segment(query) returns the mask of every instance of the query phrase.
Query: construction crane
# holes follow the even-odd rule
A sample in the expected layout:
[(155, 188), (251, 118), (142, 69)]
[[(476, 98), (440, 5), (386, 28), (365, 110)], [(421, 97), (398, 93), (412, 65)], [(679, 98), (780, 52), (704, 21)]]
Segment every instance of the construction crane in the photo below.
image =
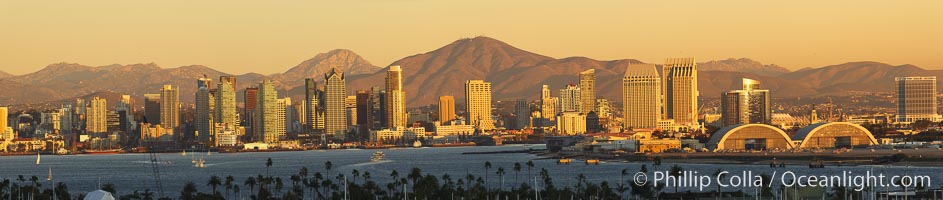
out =
[[(153, 178), (154, 176), (156, 188), (158, 193), (158, 199), (164, 199), (165, 195), (163, 190), (160, 176), (160, 172), (159, 168), (160, 162), (159, 158), (154, 148), (156, 141), (152, 140), (153, 141), (147, 141), (147, 149), (149, 153), (151, 165), (152, 173)], [(151, 136), (150, 129), (147, 127), (140, 127), (144, 129), (145, 136)], [(142, 124), (148, 124), (146, 116), (142, 118)], [(142, 140), (147, 138), (141, 138)]]

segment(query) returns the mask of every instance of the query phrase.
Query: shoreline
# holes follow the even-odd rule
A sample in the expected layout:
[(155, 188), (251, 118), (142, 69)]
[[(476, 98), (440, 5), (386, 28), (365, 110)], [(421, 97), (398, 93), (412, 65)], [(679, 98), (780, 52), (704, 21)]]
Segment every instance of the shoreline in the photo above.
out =
[[(544, 159), (559, 159), (564, 158), (580, 160), (595, 159), (602, 161), (614, 163), (653, 163), (657, 160), (664, 163), (709, 164), (744, 165), (770, 165), (807, 166), (813, 164), (820, 164), (826, 166), (863, 166), (867, 165), (888, 166), (939, 167), (943, 166), (943, 151), (934, 149), (930, 150), (893, 150), (888, 149), (875, 151), (863, 150), (853, 150), (839, 153), (827, 152), (760, 152), (726, 153), (703, 152), (691, 153), (663, 153), (625, 154), (621, 155), (591, 152), (553, 152), (543, 151), (531, 153)], [(895, 157), (903, 157), (899, 160), (895, 160)]]

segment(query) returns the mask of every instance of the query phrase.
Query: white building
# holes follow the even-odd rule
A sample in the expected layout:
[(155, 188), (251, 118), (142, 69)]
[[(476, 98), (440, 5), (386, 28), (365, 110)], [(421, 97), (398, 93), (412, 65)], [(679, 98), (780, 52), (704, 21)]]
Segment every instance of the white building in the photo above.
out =
[(466, 125), (462, 123), (450, 125), (440, 125), (437, 121), (435, 124), (435, 135), (440, 136), (464, 135), (472, 135), (475, 133), (475, 129), (473, 125)]
[(563, 112), (557, 115), (556, 119), (557, 123), (557, 127), (558, 134), (565, 135), (571, 135), (582, 134), (586, 132), (586, 115), (578, 112), (579, 111), (571, 111), (567, 112)]

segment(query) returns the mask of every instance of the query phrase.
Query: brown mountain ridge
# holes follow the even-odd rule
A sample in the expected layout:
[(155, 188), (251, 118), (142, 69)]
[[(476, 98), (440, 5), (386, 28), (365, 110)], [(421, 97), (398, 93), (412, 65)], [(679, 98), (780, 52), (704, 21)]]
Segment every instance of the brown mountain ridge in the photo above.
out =
[[(628, 64), (642, 62), (634, 59), (598, 60), (585, 57), (554, 58), (526, 51), (492, 38), (476, 37), (461, 39), (431, 51), (406, 57), (389, 64), (402, 66), (407, 98), (410, 107), (434, 104), (440, 95), (453, 95), (458, 99), (463, 99), (464, 81), (472, 79), (482, 79), (492, 82), (493, 100), (536, 99), (541, 85), (550, 85), (555, 96), (564, 85), (578, 82), (577, 72), (595, 68), (597, 79), (597, 95), (616, 101), (621, 100), (621, 78)], [(69, 63), (54, 63), (37, 72), (0, 79), (0, 105), (30, 104), (58, 101), (100, 92), (112, 92), (140, 96), (146, 93), (157, 93), (162, 85), (171, 84), (179, 87), (182, 102), (192, 102), (196, 79), (206, 76), (216, 79), (219, 75), (231, 75), (199, 64), (174, 68), (162, 68), (155, 64), (112, 65), (95, 67)], [(762, 81), (763, 87), (772, 90), (773, 97), (813, 96), (842, 94), (847, 91), (890, 91), (894, 76), (923, 75), (943, 75), (943, 70), (927, 70), (911, 65), (894, 66), (876, 62), (854, 62), (790, 72), (784, 68), (773, 64), (765, 64), (745, 58), (701, 62), (699, 66), (700, 97), (714, 98), (723, 91), (738, 88), (740, 78), (750, 78)], [(333, 66), (346, 72), (349, 94), (383, 84), (386, 68), (377, 67), (350, 50), (338, 49), (316, 55), (281, 73), (269, 75), (250, 73), (237, 76), (237, 89), (256, 85), (261, 79), (272, 79), (282, 95), (300, 99), (303, 95), (303, 78), (323, 79), (323, 74)]]

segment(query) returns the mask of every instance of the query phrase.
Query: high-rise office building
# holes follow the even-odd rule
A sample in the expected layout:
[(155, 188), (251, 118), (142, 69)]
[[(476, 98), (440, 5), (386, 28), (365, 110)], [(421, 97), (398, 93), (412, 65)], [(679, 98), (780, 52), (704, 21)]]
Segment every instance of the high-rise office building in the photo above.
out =
[(579, 111), (585, 114), (596, 110), (596, 98), (595, 87), (596, 77), (593, 69), (589, 69), (579, 73), (580, 104)]
[(9, 140), (15, 139), (15, 138), (12, 127), (8, 127), (8, 107), (0, 107), (0, 139)]
[(697, 99), (698, 95), (697, 76), (697, 65), (694, 58), (668, 58), (662, 69), (662, 88), (664, 111), (663, 110), (664, 119), (672, 119), (676, 124), (684, 126), (692, 126), (697, 124), (698, 112), (698, 103)]
[(528, 103), (526, 99), (517, 99), (515, 105), (515, 125), (514, 129), (518, 130), (522, 130), (530, 127), (530, 108)]
[(286, 133), (288, 129), (290, 120), (289, 114), (292, 112), (291, 105), (291, 99), (288, 97), (284, 98), (280, 98), (276, 100), (276, 128), (275, 132), (279, 141), (286, 137)]
[(921, 120), (927, 120), (935, 122), (940, 120), (937, 111), (937, 100), (936, 95), (937, 87), (937, 81), (935, 76), (925, 76), (921, 77), (895, 77), (895, 87), (897, 102), (897, 122), (909, 123)]
[[(130, 95), (122, 95), (120, 100), (116, 103), (115, 108), (115, 113), (118, 114), (119, 119), (119, 123), (120, 130), (126, 133), (132, 133), (135, 128), (137, 123), (134, 119), (134, 115), (135, 111), (133, 101)], [(60, 120), (60, 124), (62, 119), (67, 119), (71, 120), (71, 116), (64, 116), (65, 113), (59, 111)], [(65, 130), (64, 128), (59, 130)]]
[(560, 104), (560, 112), (580, 112), (581, 102), (582, 104), (581, 97), (581, 89), (578, 85), (572, 84), (568, 84), (565, 88), (560, 90), (559, 104)]
[(255, 126), (253, 126), (256, 119), (255, 115), (258, 102), (257, 100), (258, 96), (259, 89), (256, 87), (249, 87), (244, 90), (244, 97), (243, 104), (244, 102), (243, 112), (242, 116), (243, 124), (245, 127), (250, 140), (255, 141), (259, 138), (257, 133), (255, 131)]
[(175, 137), (181, 138), (183, 134), (179, 134), (179, 118), (180, 120), (179, 109), (180, 107), (178, 89), (174, 88), (170, 85), (164, 85), (161, 90), (160, 101), (160, 107), (161, 111), (160, 116), (161, 122), (161, 126), (165, 128), (170, 129), (173, 131)]
[(356, 96), (347, 96), (345, 100), (345, 109), (347, 116), (348, 127), (355, 126), (357, 125), (358, 118), (357, 105), (357, 100)]
[(5, 128), (8, 127), (8, 116), (9, 114), (8, 107), (0, 107), (0, 131)]
[[(161, 115), (161, 110), (160, 103), (161, 101), (160, 94), (144, 94), (144, 108), (146, 123), (154, 125), (160, 124)], [(78, 106), (84, 106), (83, 104)]]
[[(558, 102), (558, 98), (552, 97), (550, 89), (547, 85), (542, 85), (541, 93), (540, 98), (540, 108), (541, 118), (547, 119), (542, 121), (546, 122), (555, 120), (555, 117), (557, 112), (556, 110)], [(540, 124), (540, 126), (550, 126), (550, 124)]]
[(374, 120), (373, 109), (370, 91), (366, 90), (358, 90), (355, 97), (356, 105), (357, 116), (356, 125), (358, 125), (360, 129), (359, 131), (366, 131), (372, 129), (373, 122)]
[(308, 132), (312, 133), (316, 130), (320, 130), (324, 127), (319, 126), (318, 119), (320, 109), (319, 95), (320, 91), (318, 90), (316, 80), (313, 78), (305, 78), (305, 101), (306, 111), (305, 126)]
[[(63, 103), (63, 107), (59, 109), (60, 117), (60, 135), (71, 136), (74, 128), (73, 123), (73, 105), (67, 101)], [(0, 126), (0, 132), (1, 134), (6, 123), (5, 120), (0, 122), (4, 126)]]
[(386, 114), (386, 92), (379, 87), (375, 86), (371, 88), (370, 95), (371, 103), (373, 107), (372, 111), (373, 115), (373, 119), (372, 123), (371, 130), (380, 129), (388, 126)]
[(403, 89), (402, 78), (402, 70), (400, 66), (395, 65), (389, 67), (386, 78), (386, 88), (388, 100), (387, 120), (391, 123), (389, 128), (397, 128), (399, 127), (406, 128), (408, 114), (406, 113), (405, 102), (405, 93)]
[(325, 134), (332, 135), (334, 139), (341, 140), (345, 139), (347, 128), (347, 120), (345, 103), (347, 95), (346, 94), (346, 82), (344, 73), (333, 67), (328, 74), (325, 74), (325, 81), (324, 98), (325, 102), (324, 125)]
[(214, 121), (213, 117), (214, 113), (212, 112), (215, 101), (214, 95), (210, 91), (211, 79), (207, 78), (201, 78), (197, 80), (197, 91), (195, 95), (195, 102), (196, 110), (194, 118), (195, 131), (194, 135), (197, 139), (197, 141), (204, 142), (209, 142), (210, 137), (212, 135)]
[(286, 131), (290, 133), (304, 133), (305, 129), (304, 124), (305, 126), (306, 114), (306, 106), (303, 100), (301, 103), (296, 101), (292, 103), (289, 116), (290, 120), (287, 122), (289, 127), (286, 127)]
[(604, 98), (597, 98), (596, 101), (596, 108), (595, 110), (600, 118), (603, 119), (607, 119), (611, 117), (612, 113), (611, 103), (608, 99)]
[(236, 109), (235, 76), (220, 76), (220, 81), (216, 90), (217, 91), (215, 96), (216, 100), (214, 112), (214, 121), (217, 123), (222, 123), (228, 127), (234, 127), (238, 125), (238, 115)]
[(98, 134), (107, 133), (107, 112), (106, 105), (107, 107), (106, 99), (102, 98), (96, 96), (90, 100), (87, 107), (86, 122), (86, 131), (91, 134)]
[(761, 90), (759, 86), (760, 82), (752, 79), (742, 78), (742, 90), (732, 90), (723, 93), (721, 99), (721, 121), (724, 127), (739, 124), (745, 124), (758, 123), (767, 124), (771, 123), (770, 102), (769, 90)]
[(284, 107), (279, 108), (278, 105), (277, 92), (271, 80), (263, 80), (258, 86), (258, 90), (255, 97), (256, 104), (254, 114), (254, 118), (252, 126), (254, 134), (253, 136), (255, 141), (270, 143), (274, 143), (279, 141), (279, 135), (278, 130), (280, 126), (284, 127), (284, 123), (279, 123), (278, 114), (283, 112)]
[(623, 79), (622, 97), (623, 105), (623, 112), (625, 127), (638, 128), (656, 128), (658, 122), (661, 117), (661, 110), (660, 89), (661, 85), (659, 76), (654, 64), (631, 64), (627, 69)]
[(455, 107), (454, 96), (447, 95), (445, 96), (440, 96), (438, 103), (438, 114), (440, 123), (445, 124), (455, 119)]
[(480, 80), (468, 80), (465, 84), (465, 94), (466, 120), (468, 124), (473, 125), (478, 129), (482, 131), (489, 131), (495, 129), (495, 124), (491, 117), (492, 102), (491, 83)]

